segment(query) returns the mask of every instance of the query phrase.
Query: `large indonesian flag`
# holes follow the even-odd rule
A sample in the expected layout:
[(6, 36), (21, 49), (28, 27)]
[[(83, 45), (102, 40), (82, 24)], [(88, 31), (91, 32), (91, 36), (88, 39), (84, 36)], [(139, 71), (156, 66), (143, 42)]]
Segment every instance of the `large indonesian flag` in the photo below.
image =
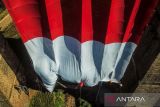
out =
[(142, 32), (147, 24), (148, 24), (154, 10), (159, 1), (160, 0), (3, 0), (18, 30), (32, 60), (36, 72), (41, 78), (44, 84), (49, 91), (52, 91), (55, 85), (57, 79), (57, 75), (60, 75), (63, 80), (76, 83), (84, 82), (86, 86), (92, 86), (96, 85), (100, 81), (105, 81), (120, 82), (120, 81), (124, 74), (134, 51), (142, 36)]

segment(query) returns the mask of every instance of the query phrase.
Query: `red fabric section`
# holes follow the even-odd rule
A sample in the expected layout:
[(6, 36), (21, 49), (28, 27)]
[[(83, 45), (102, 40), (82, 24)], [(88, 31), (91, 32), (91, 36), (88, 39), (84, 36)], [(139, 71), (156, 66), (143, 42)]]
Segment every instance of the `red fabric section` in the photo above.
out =
[(159, 0), (142, 0), (141, 3), (138, 13), (136, 17), (134, 26), (132, 30), (132, 34), (133, 34), (129, 39), (130, 42), (133, 42), (137, 44), (139, 43), (142, 36), (142, 34), (145, 28), (149, 22), (152, 17), (152, 16), (154, 12), (155, 7), (158, 5)]
[(39, 4), (40, 10), (41, 18), (42, 28), (43, 33), (42, 31), (43, 34), (43, 37), (45, 37), (49, 39), (51, 38), (51, 33), (50, 35), (51, 32), (50, 31), (48, 17), (46, 7), (46, 3), (45, 5), (46, 0), (40, 0), (39, 2), (40, 6)]
[(63, 23), (64, 35), (70, 36), (80, 41), (81, 41), (82, 23), (82, 0), (61, 0), (62, 13), (63, 19)]
[(39, 10), (39, 5), (38, 0), (13, 0), (15, 1), (11, 0), (3, 0), (4, 3), (10, 14), (11, 15), (14, 22), (18, 31), (20, 34), (23, 41), (24, 42), (25, 42), (30, 39), (40, 36), (42, 36), (41, 18), (41, 16)]
[(109, 44), (110, 43), (117, 42), (121, 42), (123, 38), (122, 39), (123, 34), (123, 30), (124, 16), (124, 10), (125, 6), (124, 4), (124, 0), (112, 0), (111, 4), (110, 15), (108, 25), (106, 36), (106, 41), (104, 42)]
[(106, 44), (118, 42), (131, 42), (138, 43), (141, 37), (143, 31), (145, 27), (149, 22), (153, 13), (154, 8), (155, 8), (159, 1), (160, 0), (69, 0), (71, 1), (65, 0), (40, 0), (42, 1), (36, 0), (3, 0), (12, 18), (23, 41), (25, 42), (33, 38), (44, 36), (53, 40), (58, 37), (65, 35), (73, 37), (81, 42), (85, 42), (91, 40), (95, 40)]
[[(123, 42), (127, 42), (131, 36), (132, 35), (131, 32), (134, 25), (134, 23), (138, 10), (140, 6), (141, 0), (135, 0), (134, 6), (132, 11), (131, 14), (127, 27), (124, 35)], [(142, 12), (142, 14), (143, 14), (143, 13)]]
[(62, 36), (64, 34), (63, 32), (63, 28), (62, 15), (61, 4), (60, 0), (44, 0), (46, 1), (46, 5), (48, 17), (49, 24), (51, 33), (51, 39), (54, 39), (58, 37), (58, 36)]
[(81, 42), (85, 42), (89, 40), (93, 40), (93, 30), (92, 25), (93, 27), (92, 23), (92, 19), (91, 8), (92, 10), (91, 4), (91, 0), (82, 0), (82, 29), (81, 38)]
[[(125, 0), (125, 6), (124, 15), (124, 19), (123, 32), (124, 34), (125, 32), (125, 31), (129, 22), (130, 17), (132, 13), (133, 8), (135, 3), (135, 0)], [(123, 33), (123, 38), (124, 36), (124, 35)]]
[(105, 38), (107, 30), (108, 21), (110, 14), (109, 16), (110, 12), (111, 0), (92, 0), (92, 13), (93, 29), (93, 40), (99, 41), (100, 42), (105, 43)]

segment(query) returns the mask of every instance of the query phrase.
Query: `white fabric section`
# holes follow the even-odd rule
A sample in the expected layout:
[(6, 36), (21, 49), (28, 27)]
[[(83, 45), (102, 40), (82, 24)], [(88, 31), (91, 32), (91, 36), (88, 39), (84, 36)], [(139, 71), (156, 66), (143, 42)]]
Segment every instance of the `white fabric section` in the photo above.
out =
[(116, 61), (114, 71), (111, 78), (111, 81), (119, 83), (119, 82), (123, 76), (126, 70), (131, 58), (133, 53), (137, 46), (137, 45), (131, 42), (127, 42), (129, 43), (122, 43), (120, 50), (118, 54), (118, 58), (117, 56)]
[(75, 83), (79, 83), (82, 81), (84, 82), (86, 86), (94, 86), (99, 83), (98, 82), (102, 81), (106, 81), (119, 82), (119, 81), (123, 76), (131, 58), (132, 54), (136, 47), (136, 44), (130, 42), (126, 43), (113, 43), (104, 45), (103, 43), (96, 41), (89, 41), (82, 43), (81, 43), (76, 39), (73, 38), (69, 36), (61, 36), (52, 41), (43, 37), (35, 38), (25, 43), (25, 45), (33, 61), (34, 67), (36, 72), (41, 78), (44, 83), (44, 84), (48, 90), (53, 90), (57, 77), (56, 75), (59, 75), (62, 79), (66, 81)]
[(35, 71), (40, 77), (42, 80), (47, 90), (51, 92), (54, 89), (57, 78), (57, 75), (56, 74), (58, 70), (56, 65), (53, 59), (53, 56), (49, 54), (53, 54), (52, 49), (52, 43), (49, 39), (38, 37), (40, 38), (35, 38), (26, 42), (25, 45), (28, 52), (32, 60)]
[(94, 62), (94, 58), (95, 58), (93, 55), (93, 45), (94, 45), (93, 41), (89, 41), (89, 42), (82, 43), (81, 48), (81, 64), (82, 80), (84, 81), (85, 85), (90, 86), (94, 86), (99, 82), (100, 78)]
[(70, 82), (79, 83), (81, 81), (81, 77), (80, 66), (79, 67), (80, 63), (80, 46), (81, 46), (79, 41), (73, 38), (64, 36), (63, 36), (56, 38), (53, 42), (53, 47), (55, 55), (55, 59), (57, 66), (58, 64), (59, 71), (58, 69), (58, 74), (60, 75), (63, 80)]
[(120, 47), (122, 43), (114, 43), (110, 44), (106, 44), (104, 48), (103, 58), (102, 62), (101, 77), (102, 79), (103, 77), (102, 81), (110, 81), (111, 76), (114, 71), (115, 64), (120, 48)]

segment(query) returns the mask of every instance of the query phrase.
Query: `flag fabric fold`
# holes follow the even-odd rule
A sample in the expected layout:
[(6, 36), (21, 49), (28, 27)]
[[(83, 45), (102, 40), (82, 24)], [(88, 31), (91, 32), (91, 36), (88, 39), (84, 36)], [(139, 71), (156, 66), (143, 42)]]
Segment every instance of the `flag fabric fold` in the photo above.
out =
[(110, 81), (114, 82), (119, 83), (123, 76), (129, 63), (133, 53), (137, 46), (141, 38), (143, 30), (150, 20), (155, 8), (160, 0), (69, 0), (40, 0), (3, 0), (4, 3), (13, 20), (20, 35), (33, 62), (33, 66), (35, 70), (35, 72), (39, 75), (48, 91), (53, 91), (58, 77), (58, 75), (64, 80), (69, 82), (78, 83), (84, 82), (84, 85), (89, 86), (93, 86), (97, 85), (101, 81)]

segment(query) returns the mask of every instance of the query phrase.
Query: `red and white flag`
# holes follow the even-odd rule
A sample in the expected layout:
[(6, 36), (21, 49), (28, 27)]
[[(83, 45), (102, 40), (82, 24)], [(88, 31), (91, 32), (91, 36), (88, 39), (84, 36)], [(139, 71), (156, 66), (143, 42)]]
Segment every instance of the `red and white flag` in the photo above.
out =
[(53, 90), (55, 83), (57, 79), (57, 75), (60, 75), (63, 80), (76, 83), (83, 81), (85, 85), (90, 86), (96, 85), (100, 81), (110, 81), (119, 83), (124, 74), (132, 56), (132, 55), (140, 40), (142, 35), (142, 31), (149, 22), (156, 6), (160, 0), (68, 0), (3, 0), (12, 18), (33, 62), (34, 68), (36, 72), (41, 78), (44, 84), (49, 91)]

